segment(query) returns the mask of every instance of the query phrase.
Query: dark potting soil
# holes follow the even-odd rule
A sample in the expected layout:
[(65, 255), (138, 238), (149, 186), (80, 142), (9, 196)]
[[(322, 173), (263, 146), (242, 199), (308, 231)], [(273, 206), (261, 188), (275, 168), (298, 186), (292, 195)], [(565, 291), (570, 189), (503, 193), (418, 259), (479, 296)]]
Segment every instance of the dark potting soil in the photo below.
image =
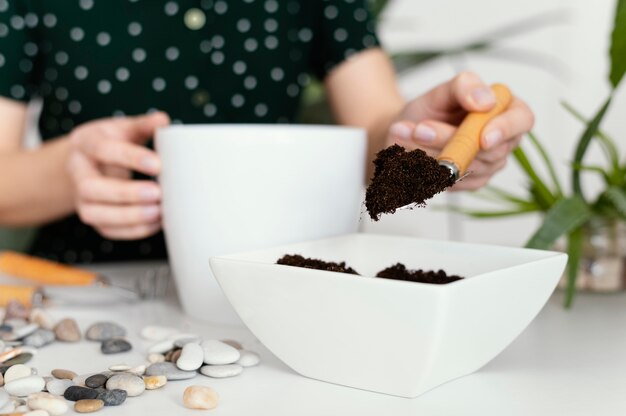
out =
[(398, 280), (436, 284), (444, 284), (463, 279), (463, 277), (456, 275), (449, 275), (443, 270), (434, 271), (414, 270), (408, 270), (405, 265), (401, 263), (398, 263), (381, 271), (375, 277)]
[(285, 255), (277, 261), (277, 264), (308, 268), (336, 272), (358, 275), (360, 274), (350, 267), (347, 267), (345, 262), (337, 263), (331, 262), (327, 262), (317, 259), (306, 258), (300, 255)]
[(419, 206), (425, 206), (425, 201), (454, 184), (454, 180), (448, 168), (442, 166), (433, 158), (420, 149), (409, 151), (398, 145), (394, 145), (378, 152), (374, 162), (375, 168), (374, 175), (366, 191), (365, 206), (372, 220), (378, 221), (382, 213), (394, 213), (398, 208), (411, 204)]

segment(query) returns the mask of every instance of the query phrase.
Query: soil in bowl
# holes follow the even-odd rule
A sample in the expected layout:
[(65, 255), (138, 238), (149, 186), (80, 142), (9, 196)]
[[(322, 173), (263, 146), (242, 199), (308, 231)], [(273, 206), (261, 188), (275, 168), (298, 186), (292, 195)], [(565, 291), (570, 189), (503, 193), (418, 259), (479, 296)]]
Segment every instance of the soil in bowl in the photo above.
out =
[(436, 284), (444, 284), (463, 279), (463, 277), (456, 275), (449, 275), (443, 270), (434, 271), (416, 270), (408, 270), (405, 265), (401, 263), (398, 263), (381, 271), (375, 277), (397, 280)]
[(408, 205), (425, 206), (425, 201), (453, 185), (455, 181), (448, 168), (440, 165), (437, 160), (429, 156), (423, 151), (419, 149), (408, 151), (398, 145), (394, 145), (378, 152), (374, 161), (375, 168), (374, 175), (366, 191), (365, 206), (372, 220), (378, 221), (382, 213), (394, 213), (398, 208)]
[(346, 266), (345, 262), (338, 263), (322, 261), (318, 259), (306, 258), (300, 255), (285, 255), (277, 261), (277, 264), (308, 268), (320, 270), (330, 271), (350, 274), (359, 275), (353, 268)]

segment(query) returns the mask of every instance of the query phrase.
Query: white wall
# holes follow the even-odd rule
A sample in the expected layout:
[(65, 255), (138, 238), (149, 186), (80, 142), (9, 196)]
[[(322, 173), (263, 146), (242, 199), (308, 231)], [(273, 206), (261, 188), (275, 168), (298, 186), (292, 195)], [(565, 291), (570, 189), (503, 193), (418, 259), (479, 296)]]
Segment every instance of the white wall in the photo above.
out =
[[(607, 79), (609, 39), (615, 5), (614, 0), (526, 0), (522, 2), (485, 0), (442, 0), (432, 1), (410, 0), (392, 0), (380, 29), (381, 38), (389, 51), (454, 46), (526, 18), (538, 21), (537, 16), (557, 16), (558, 21), (547, 27), (498, 41), (495, 49), (488, 53), (470, 53), (456, 59), (440, 59), (401, 78), (402, 91), (408, 97), (413, 97), (454, 75), (460, 68), (478, 72), (488, 82), (505, 82), (532, 107), (536, 115), (536, 132), (554, 158), (561, 178), (569, 185), (568, 164), (573, 154), (575, 141), (583, 127), (561, 109), (559, 102), (564, 98), (587, 115), (594, 113), (609, 91)], [(407, 234), (430, 238), (460, 240), (515, 245), (522, 245), (533, 232), (539, 221), (537, 216), (519, 217), (503, 220), (473, 220), (436, 209), (448, 203), (461, 204), (466, 207), (485, 206), (467, 194), (448, 193), (434, 199), (428, 208), (404, 212), (385, 217), (378, 223), (364, 222), (362, 227), (366, 232)], [(626, 147), (626, 124), (620, 116), (626, 106), (626, 91), (623, 87), (619, 92), (604, 127), (621, 141), (622, 155)], [(525, 180), (513, 160), (491, 183), (522, 193)], [(502, 52), (513, 48), (543, 54), (548, 61), (546, 70), (525, 63), (523, 54), (515, 52), (516, 60), (502, 58)], [(598, 191), (598, 182), (589, 181), (590, 195)], [(589, 160), (602, 161), (598, 150), (590, 154)]]

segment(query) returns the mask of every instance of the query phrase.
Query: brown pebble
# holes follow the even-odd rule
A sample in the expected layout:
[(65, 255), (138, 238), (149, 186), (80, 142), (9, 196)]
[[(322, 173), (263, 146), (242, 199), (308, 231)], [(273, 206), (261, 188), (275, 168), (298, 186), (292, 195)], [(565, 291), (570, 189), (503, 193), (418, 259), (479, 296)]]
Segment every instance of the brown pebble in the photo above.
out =
[(74, 410), (79, 413), (89, 413), (94, 412), (100, 410), (104, 405), (104, 401), (97, 399), (83, 399), (76, 402), (74, 406)]
[(237, 341), (229, 339), (225, 339), (220, 341), (235, 348), (239, 350), (242, 350), (243, 348), (241, 344)]
[(58, 379), (62, 379), (73, 380), (78, 375), (74, 372), (69, 370), (61, 369), (53, 369), (51, 373), (53, 377), (57, 378)]
[(30, 315), (30, 309), (18, 301), (14, 299), (8, 303), (6, 307), (5, 320), (14, 319), (28, 319)]
[(213, 409), (217, 407), (219, 398), (217, 394), (211, 387), (195, 385), (186, 388), (183, 395), (183, 402), (185, 407), (192, 409)]
[(0, 386), (1, 388), (4, 384), (4, 378), (1, 372), (0, 375)]
[(154, 376), (144, 376), (143, 379), (147, 390), (154, 390), (159, 388), (163, 386), (167, 383), (167, 377), (164, 375), (158, 375)]
[(54, 329), (55, 335), (57, 340), (65, 342), (76, 342), (80, 341), (81, 337), (80, 331), (76, 322), (76, 321), (70, 318), (66, 318), (61, 321), (56, 325)]
[(176, 363), (180, 357), (182, 353), (182, 349), (178, 349), (174, 351), (173, 351), (171, 356), (170, 359), (171, 362)]

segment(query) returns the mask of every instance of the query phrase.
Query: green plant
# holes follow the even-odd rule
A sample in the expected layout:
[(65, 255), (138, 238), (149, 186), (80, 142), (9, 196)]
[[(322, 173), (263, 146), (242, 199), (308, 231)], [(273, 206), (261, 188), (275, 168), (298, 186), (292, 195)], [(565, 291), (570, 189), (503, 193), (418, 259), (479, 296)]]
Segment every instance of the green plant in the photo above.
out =
[[(569, 258), (566, 275), (567, 279), (565, 306), (570, 307), (574, 298), (585, 230), (594, 220), (602, 219), (614, 225), (626, 221), (626, 160), (620, 162), (620, 156), (614, 139), (599, 128), (611, 104), (614, 93), (618, 87), (626, 71), (626, 0), (618, 0), (610, 49), (611, 67), (609, 77), (611, 91), (597, 112), (590, 120), (586, 119), (568, 103), (563, 103), (564, 109), (577, 119), (584, 123), (586, 128), (577, 141), (571, 165), (571, 193), (565, 193), (555, 172), (553, 164), (548, 154), (534, 134), (528, 134), (530, 144), (542, 161), (548, 174), (548, 180), (541, 176), (530, 161), (524, 149), (520, 147), (513, 152), (514, 158), (528, 179), (527, 195), (523, 198), (499, 188), (489, 187), (479, 196), (505, 204), (506, 208), (496, 211), (471, 211), (453, 208), (476, 218), (488, 218), (518, 215), (533, 212), (540, 212), (544, 214), (542, 223), (526, 244), (529, 248), (550, 249), (561, 236), (566, 238)], [(581, 178), (584, 173), (601, 175), (604, 187), (596, 199), (588, 199), (583, 191)], [(606, 158), (606, 166), (588, 165), (583, 162), (590, 145), (595, 142), (600, 146)]]

